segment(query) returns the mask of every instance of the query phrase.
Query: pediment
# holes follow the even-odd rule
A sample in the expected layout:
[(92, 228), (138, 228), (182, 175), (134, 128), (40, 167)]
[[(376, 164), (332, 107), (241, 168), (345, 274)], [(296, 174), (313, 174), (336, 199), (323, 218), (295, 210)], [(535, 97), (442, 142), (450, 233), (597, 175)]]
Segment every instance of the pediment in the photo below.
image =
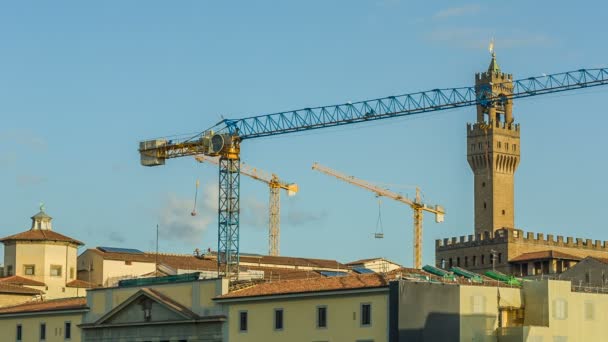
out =
[(201, 318), (189, 309), (180, 304), (168, 297), (152, 289), (144, 288), (139, 291), (99, 319), (94, 325), (118, 325), (139, 324), (191, 320)]

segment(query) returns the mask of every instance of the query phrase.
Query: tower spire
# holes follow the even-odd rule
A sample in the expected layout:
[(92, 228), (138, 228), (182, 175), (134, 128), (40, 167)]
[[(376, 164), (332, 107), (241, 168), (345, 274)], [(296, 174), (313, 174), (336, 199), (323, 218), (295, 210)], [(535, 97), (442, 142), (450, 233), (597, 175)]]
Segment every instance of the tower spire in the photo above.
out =
[(496, 54), (494, 50), (494, 38), (491, 39), (489, 46), (489, 51), (490, 53), (492, 58), (488, 70), (489, 73), (499, 73), (500, 69), (496, 60)]

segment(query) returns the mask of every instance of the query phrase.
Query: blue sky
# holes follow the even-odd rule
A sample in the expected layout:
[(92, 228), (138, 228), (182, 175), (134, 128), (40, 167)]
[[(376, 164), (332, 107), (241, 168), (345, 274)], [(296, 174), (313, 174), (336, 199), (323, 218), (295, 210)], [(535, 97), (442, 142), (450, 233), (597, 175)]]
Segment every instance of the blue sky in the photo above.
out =
[[(86, 242), (87, 246), (116, 246), (153, 250), (156, 224), (161, 226), (161, 251), (190, 254), (195, 248), (217, 248), (216, 202), (217, 169), (186, 158), (171, 160), (163, 168), (140, 167), (137, 142), (147, 138), (202, 131), (225, 117), (236, 118), (285, 110), (346, 102), (437, 88), (473, 85), (474, 73), (485, 70), (489, 62), (487, 43), (494, 36), (500, 67), (518, 78), (606, 65), (604, 1), (566, 8), (549, 1), (478, 2), (386, 0), (382, 1), (230, 2), (179, 1), (23, 2), (0, 4), (0, 235), (5, 236), (29, 229), (29, 217), (37, 212), (39, 202), (44, 201), (57, 231)], [(384, 199), (381, 208), (385, 240), (374, 240), (378, 210), (377, 201), (369, 192), (309, 170), (314, 161), (370, 181), (400, 185), (393, 188), (411, 194), (413, 190), (403, 186), (419, 184), (427, 201), (442, 204), (447, 209), (446, 222), (437, 225), (427, 214), (424, 235), (424, 262), (433, 263), (435, 239), (473, 233), (472, 174), (466, 161), (466, 123), (475, 119), (474, 107), (412, 117), (247, 141), (242, 145), (242, 160), (299, 184), (301, 191), (295, 198), (283, 196), (281, 254), (346, 260), (382, 256), (410, 266), (412, 262), (412, 212), (408, 207)], [(527, 231), (608, 240), (603, 213), (608, 185), (605, 179), (608, 118), (604, 114), (607, 89), (599, 88), (516, 101), (513, 114), (521, 126), (521, 163), (516, 176), (516, 226)], [(242, 177), (241, 251), (255, 253), (267, 252), (266, 209), (269, 191), (264, 184)], [(196, 178), (201, 181), (198, 217), (191, 218)]]

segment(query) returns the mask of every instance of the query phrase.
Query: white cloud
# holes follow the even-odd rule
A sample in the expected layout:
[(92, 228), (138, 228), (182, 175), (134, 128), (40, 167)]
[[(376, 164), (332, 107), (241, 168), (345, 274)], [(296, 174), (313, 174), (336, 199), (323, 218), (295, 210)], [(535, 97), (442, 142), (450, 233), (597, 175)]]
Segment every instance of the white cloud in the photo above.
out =
[(191, 215), (194, 207), (194, 202), (192, 198), (179, 198), (174, 194), (169, 194), (160, 212), (159, 223), (159, 234), (164, 238), (170, 240), (175, 240), (186, 243), (190, 245), (199, 245), (202, 240), (203, 236), (210, 226), (216, 223), (218, 190), (216, 186), (207, 186), (203, 190), (195, 217)]

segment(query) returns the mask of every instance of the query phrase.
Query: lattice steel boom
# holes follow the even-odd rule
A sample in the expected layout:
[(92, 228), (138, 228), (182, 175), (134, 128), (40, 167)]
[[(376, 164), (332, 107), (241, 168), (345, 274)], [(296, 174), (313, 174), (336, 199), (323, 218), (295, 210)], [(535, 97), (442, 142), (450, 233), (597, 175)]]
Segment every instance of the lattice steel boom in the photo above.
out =
[[(491, 106), (506, 99), (483, 88), (470, 87), (437, 89), (415, 93), (336, 105), (308, 108), (236, 119), (224, 119), (212, 127), (198, 134), (178, 139), (161, 138), (140, 142), (141, 165), (152, 166), (164, 165), (166, 159), (201, 154), (220, 157), (221, 159), (238, 160), (240, 155), (240, 144), (242, 140), (371, 121), (475, 105), (479, 103), (485, 106)], [(513, 90), (508, 99), (529, 97), (608, 84), (608, 68), (580, 69), (576, 71), (527, 78), (513, 81), (510, 74), (504, 83), (512, 83)], [(217, 246), (228, 249), (217, 251), (226, 255), (233, 253), (237, 256), (225, 259), (238, 261), (238, 249), (230, 246), (238, 246), (238, 241), (227, 241), (231, 239), (238, 239), (238, 198), (235, 204), (226, 197), (219, 201), (221, 205), (236, 204), (237, 211), (230, 221), (231, 225), (229, 229), (220, 220), (218, 233), (227, 244)], [(220, 196), (238, 196), (238, 189), (227, 189)], [(227, 186), (238, 186), (238, 176), (230, 178), (237, 181), (226, 182)], [(219, 212), (227, 212), (234, 209), (220, 207)], [(220, 261), (218, 257), (218, 269), (221, 269)], [(220, 181), (222, 171), (220, 165)]]

